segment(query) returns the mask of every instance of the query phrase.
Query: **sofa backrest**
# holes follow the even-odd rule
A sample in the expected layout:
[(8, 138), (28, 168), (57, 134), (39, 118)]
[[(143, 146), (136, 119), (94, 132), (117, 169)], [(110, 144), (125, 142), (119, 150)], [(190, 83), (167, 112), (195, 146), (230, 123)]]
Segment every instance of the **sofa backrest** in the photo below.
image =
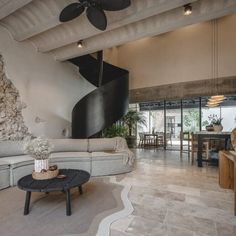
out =
[(24, 153), (23, 147), (24, 145), (24, 141), (1, 141), (0, 144), (0, 158), (3, 157), (14, 156), (23, 155)]
[(88, 151), (91, 152), (108, 151), (115, 151), (117, 143), (116, 142), (116, 138), (94, 138), (92, 139), (88, 139)]
[[(125, 139), (117, 137), (115, 138), (105, 138), (83, 139), (49, 139), (49, 142), (52, 144), (53, 148), (52, 152), (88, 152), (115, 151), (119, 150), (120, 149), (126, 149), (127, 145)], [(4, 141), (0, 142), (0, 158), (2, 157), (15, 156), (23, 155), (25, 154), (23, 149), (24, 143), (24, 141)]]
[(52, 147), (54, 153), (57, 152), (87, 152), (88, 150), (88, 140), (86, 139), (50, 139), (49, 142), (53, 145), (53, 149)]

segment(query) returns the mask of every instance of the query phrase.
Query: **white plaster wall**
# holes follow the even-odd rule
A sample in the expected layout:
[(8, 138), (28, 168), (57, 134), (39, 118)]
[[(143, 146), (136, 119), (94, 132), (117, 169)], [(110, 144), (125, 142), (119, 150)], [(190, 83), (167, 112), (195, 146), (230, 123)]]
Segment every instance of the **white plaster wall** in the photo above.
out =
[[(213, 53), (212, 48), (213, 43), (212, 36), (212, 22), (203, 22), (178, 29), (174, 31), (153, 37), (147, 38), (126, 44), (118, 47), (118, 52), (117, 61), (117, 65), (130, 71), (130, 89), (149, 87), (182, 82), (202, 80), (207, 79), (211, 79), (213, 76), (212, 70), (213, 66), (212, 57)], [(236, 68), (235, 64), (236, 58), (236, 32), (235, 28), (236, 22), (236, 13), (222, 18), (218, 20), (218, 77), (236, 76)]]
[(226, 75), (229, 76), (235, 76), (236, 74), (236, 44), (236, 14), (233, 14), (226, 17), (221, 18), (219, 21), (218, 27), (218, 31), (219, 59), (219, 77), (222, 77)]
[[(94, 87), (80, 76), (77, 68), (69, 63), (65, 62), (58, 62), (50, 55), (37, 52), (29, 42), (19, 43), (13, 40), (7, 30), (0, 25), (0, 50), (5, 62), (5, 70), (8, 77), (19, 91), (21, 98), (21, 100), (27, 104), (27, 108), (23, 110), (23, 116), (26, 124), (32, 134), (37, 136), (42, 135), (49, 137), (56, 138), (63, 137), (62, 130), (71, 126), (71, 114), (73, 107), (81, 98), (94, 89)], [(35, 122), (37, 116), (46, 122)]]
[(105, 48), (103, 57), (104, 61), (105, 61), (111, 64), (116, 65), (118, 64), (118, 47), (114, 47), (112, 48), (106, 49)]

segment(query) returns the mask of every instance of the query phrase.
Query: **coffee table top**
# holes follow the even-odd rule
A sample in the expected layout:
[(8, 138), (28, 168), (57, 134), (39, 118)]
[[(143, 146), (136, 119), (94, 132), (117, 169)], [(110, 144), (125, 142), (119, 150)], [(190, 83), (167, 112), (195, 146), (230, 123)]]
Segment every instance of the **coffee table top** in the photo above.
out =
[(61, 179), (59, 178), (55, 178), (47, 180), (37, 180), (33, 179), (31, 174), (23, 177), (19, 180), (17, 184), (19, 188), (26, 191), (35, 192), (45, 192), (62, 191), (67, 190), (71, 188), (80, 186), (88, 181), (90, 177), (89, 173), (83, 170), (71, 169), (60, 169), (59, 172), (60, 175), (66, 175), (66, 178)]

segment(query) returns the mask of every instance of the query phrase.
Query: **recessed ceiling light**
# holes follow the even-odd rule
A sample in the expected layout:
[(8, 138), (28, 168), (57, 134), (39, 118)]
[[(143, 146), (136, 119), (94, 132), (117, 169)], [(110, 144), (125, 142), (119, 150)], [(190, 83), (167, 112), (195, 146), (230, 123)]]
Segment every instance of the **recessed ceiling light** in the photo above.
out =
[(191, 15), (192, 13), (192, 8), (191, 4), (188, 4), (184, 5), (184, 15), (187, 16)]
[(78, 49), (79, 48), (82, 48), (83, 46), (83, 41), (81, 39), (77, 44)]

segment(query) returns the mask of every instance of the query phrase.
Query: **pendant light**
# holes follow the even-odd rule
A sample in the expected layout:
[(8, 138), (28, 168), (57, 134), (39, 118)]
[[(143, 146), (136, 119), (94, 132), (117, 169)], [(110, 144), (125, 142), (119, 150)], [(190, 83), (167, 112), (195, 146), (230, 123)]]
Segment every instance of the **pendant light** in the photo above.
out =
[(221, 103), (214, 103), (208, 102), (207, 105), (209, 107), (214, 107), (219, 105)]
[(207, 105), (209, 104), (205, 105), (210, 108), (213, 108), (219, 106), (219, 104), (213, 105)]
[(223, 95), (217, 95), (213, 96), (210, 96), (212, 97), (208, 100), (213, 101), (217, 101), (222, 102), (225, 98), (225, 96)]
[(219, 105), (221, 103), (218, 101), (208, 101), (207, 104), (208, 107), (215, 107)]
[(208, 100), (207, 106), (210, 107), (215, 107), (219, 105), (225, 98), (225, 96), (218, 93), (218, 23), (217, 19), (212, 21), (213, 26), (212, 45), (213, 52), (212, 59), (212, 76), (214, 79), (215, 90), (217, 94), (218, 95), (211, 96)]
[(208, 101), (207, 104), (211, 105), (220, 104), (220, 102), (218, 101)]

